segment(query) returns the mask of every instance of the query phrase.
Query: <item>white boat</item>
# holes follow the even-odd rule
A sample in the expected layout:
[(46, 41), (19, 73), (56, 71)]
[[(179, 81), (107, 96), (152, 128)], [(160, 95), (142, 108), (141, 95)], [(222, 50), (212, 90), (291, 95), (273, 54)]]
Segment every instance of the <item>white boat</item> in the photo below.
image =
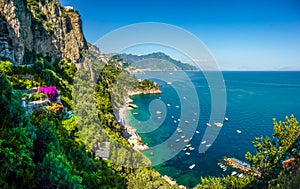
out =
[(238, 176), (239, 178), (243, 178), (244, 176), (243, 172), (242, 174), (241, 172)]
[(175, 121), (174, 119), (174, 123), (177, 123), (176, 119)]
[(215, 122), (214, 125), (218, 127), (222, 127), (223, 125), (223, 123), (219, 122)]
[(229, 120), (228, 117), (225, 117), (224, 120), (227, 121)]
[(172, 119), (174, 119), (174, 116), (171, 116)]
[(176, 139), (176, 142), (179, 142), (180, 140), (181, 139)]
[(171, 82), (167, 82), (168, 85), (171, 85), (173, 83)]
[(174, 73), (171, 72), (168, 74), (172, 75)]
[(181, 135), (181, 138), (185, 138), (184, 134), (182, 137)]
[(156, 110), (156, 114), (161, 114), (163, 112), (157, 111)]
[(188, 148), (184, 148), (183, 151), (186, 151), (187, 149)]
[(137, 112), (132, 113), (135, 115), (136, 115), (139, 113)]
[(235, 176), (237, 173), (238, 172), (234, 171), (230, 174), (233, 176)]
[(210, 147), (211, 145), (212, 144), (207, 144), (206, 147)]
[(176, 131), (179, 133), (181, 133), (183, 131), (180, 129)]
[(189, 156), (191, 154), (188, 152), (184, 153)]
[(185, 139), (184, 142), (189, 142), (190, 140), (189, 139)]
[(237, 130), (235, 131), (239, 134), (243, 132), (241, 130)]
[(192, 147), (189, 147), (189, 150), (194, 150), (196, 148)]
[(179, 108), (178, 104), (177, 106), (174, 107)]
[(206, 123), (207, 126), (211, 126), (211, 124), (210, 123)]
[(206, 142), (207, 141), (202, 141), (201, 144), (205, 144)]
[(178, 119), (178, 122), (182, 121), (180, 120), (182, 119)]
[(189, 166), (189, 169), (193, 169), (195, 166), (195, 164), (191, 164), (193, 165)]
[(186, 147), (191, 147), (191, 144), (187, 144), (189, 145), (186, 145)]
[(190, 123), (188, 122), (190, 121), (185, 121), (186, 124)]
[(195, 132), (198, 134), (201, 132), (197, 131)]
[(166, 105), (169, 107), (172, 105), (168, 104)]
[(159, 119), (161, 119), (160, 115), (158, 118)]
[(222, 170), (223, 168), (224, 173), (227, 169), (227, 166), (221, 163), (218, 163), (218, 165)]

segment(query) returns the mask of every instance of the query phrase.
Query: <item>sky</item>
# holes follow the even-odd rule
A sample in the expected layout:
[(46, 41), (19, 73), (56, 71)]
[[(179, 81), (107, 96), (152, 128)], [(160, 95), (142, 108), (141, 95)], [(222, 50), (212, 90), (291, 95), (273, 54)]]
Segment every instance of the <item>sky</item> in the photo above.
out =
[[(174, 25), (192, 33), (206, 45), (216, 60), (217, 63), (222, 70), (300, 70), (300, 0), (227, 0), (222, 1), (212, 0), (175, 0), (171, 1), (161, 0), (140, 0), (122, 1), (111, 0), (107, 1), (99, 0), (60, 0), (63, 6), (69, 5), (74, 7), (80, 14), (83, 21), (83, 29), (86, 39), (93, 44), (100, 38), (116, 29), (132, 24), (146, 22), (156, 22)], [(179, 60), (180, 57), (173, 57)]]

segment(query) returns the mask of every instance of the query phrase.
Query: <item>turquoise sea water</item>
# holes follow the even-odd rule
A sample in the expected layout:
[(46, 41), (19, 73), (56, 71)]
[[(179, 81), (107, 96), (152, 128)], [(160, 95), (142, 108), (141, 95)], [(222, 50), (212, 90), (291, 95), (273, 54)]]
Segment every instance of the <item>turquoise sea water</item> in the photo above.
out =
[[(255, 137), (264, 136), (270, 136), (273, 132), (273, 124), (272, 120), (275, 116), (279, 120), (284, 120), (285, 116), (293, 114), (300, 120), (300, 72), (223, 72), (227, 97), (226, 116), (230, 119), (224, 122), (222, 129), (214, 142), (208, 150), (204, 153), (199, 153), (198, 148), (201, 142), (210, 115), (211, 105), (210, 91), (205, 78), (201, 72), (189, 72), (187, 74), (195, 87), (200, 105), (200, 112), (196, 116), (199, 121), (197, 127), (199, 134), (195, 133), (191, 141), (186, 144), (191, 144), (196, 150), (180, 151), (178, 154), (174, 154), (173, 158), (153, 167), (163, 175), (168, 175), (172, 177), (180, 184), (192, 187), (200, 181), (200, 176), (218, 176), (230, 174), (231, 170), (224, 171), (217, 166), (217, 162), (221, 161), (224, 156), (234, 157), (244, 160), (244, 155), (247, 151), (254, 152), (252, 142)], [(162, 114), (152, 115), (159, 119), (163, 119), (160, 123), (159, 127), (150, 132), (143, 133), (139, 133), (145, 143), (151, 147), (162, 143), (168, 139), (176, 130), (178, 124), (184, 124), (183, 121), (175, 123), (173, 117), (180, 118), (180, 108), (176, 108), (175, 105), (180, 105), (180, 98), (172, 86), (176, 83), (168, 84), (164, 81), (157, 80), (155, 76), (152, 80), (156, 81), (161, 87), (163, 93), (158, 95), (141, 95), (133, 97), (134, 103), (140, 107), (129, 112), (129, 120), (130, 124), (135, 126), (138, 130), (145, 127), (143, 121), (148, 120), (150, 116), (149, 109), (149, 103), (155, 100), (162, 100), (166, 105), (170, 104)], [(195, 110), (186, 107), (183, 111), (188, 115), (194, 116)], [(138, 78), (148, 78), (147, 74), (143, 75), (137, 75)], [(191, 164), (195, 164), (194, 169), (188, 169)], [(179, 144), (174, 141), (170, 148)], [(152, 159), (156, 154), (151, 158), (148, 151), (144, 153)], [(168, 73), (160, 72), (154, 74), (170, 74)], [(185, 154), (187, 151), (191, 154), (189, 156)], [(241, 130), (240, 135), (235, 131)]]

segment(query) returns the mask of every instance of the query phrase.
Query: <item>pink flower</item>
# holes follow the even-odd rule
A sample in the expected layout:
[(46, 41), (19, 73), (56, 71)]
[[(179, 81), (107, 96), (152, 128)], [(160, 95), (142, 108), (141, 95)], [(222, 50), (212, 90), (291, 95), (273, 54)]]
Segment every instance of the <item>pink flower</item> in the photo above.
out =
[(55, 86), (48, 86), (50, 87), (43, 88), (43, 87), (38, 89), (38, 92), (42, 92), (43, 94), (47, 95), (50, 101), (52, 102), (56, 102), (58, 97), (58, 91)]

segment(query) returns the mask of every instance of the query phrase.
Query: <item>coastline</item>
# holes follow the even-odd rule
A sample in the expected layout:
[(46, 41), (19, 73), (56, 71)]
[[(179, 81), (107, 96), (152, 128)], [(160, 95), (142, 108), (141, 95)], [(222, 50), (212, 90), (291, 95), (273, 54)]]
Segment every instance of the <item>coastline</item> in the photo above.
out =
[[(130, 97), (137, 95), (146, 94), (160, 94), (163, 92), (159, 89), (152, 89), (154, 90), (142, 91), (129, 91), (128, 95), (129, 96), (125, 98), (125, 104), (120, 108), (118, 110), (119, 121), (118, 121), (121, 126), (122, 130), (122, 135), (130, 144), (132, 148), (136, 151), (141, 153), (144, 151), (149, 149), (149, 147), (145, 144), (143, 142), (141, 138), (138, 134), (135, 127), (130, 125), (128, 115), (129, 117), (129, 111), (132, 110), (132, 106), (131, 108), (130, 105), (133, 101)], [(162, 176), (161, 174), (161, 178), (165, 180), (167, 182), (172, 186), (176, 185), (178, 183), (171, 177), (166, 175)], [(185, 189), (187, 188), (183, 185), (179, 185), (177, 186), (181, 189)]]
[[(128, 94), (129, 98), (133, 96), (144, 94), (160, 94), (163, 92), (159, 89), (152, 89), (148, 90), (143, 90), (129, 91)], [(127, 104), (127, 101), (126, 102)]]
[[(130, 97), (137, 95), (146, 94), (161, 94), (162, 92), (159, 88), (158, 89), (142, 90), (128, 91), (128, 95), (129, 96), (125, 97), (125, 103), (122, 107), (118, 109), (118, 121), (122, 129), (122, 136), (129, 142), (133, 149), (139, 152), (142, 152), (150, 148), (147, 145), (143, 143), (141, 137), (139, 136), (135, 127), (130, 125), (128, 117), (129, 111), (133, 109), (134, 104), (131, 104), (133, 101)], [(138, 108), (137, 106), (134, 108)]]
[(129, 105), (132, 101), (129, 97), (125, 100), (125, 104), (118, 110), (119, 118), (119, 122), (121, 126), (122, 130), (122, 136), (129, 142), (131, 146), (135, 151), (142, 152), (148, 149), (150, 148), (147, 145), (143, 144), (141, 137), (138, 134), (135, 127), (130, 125), (128, 120), (129, 112), (130, 108)]

